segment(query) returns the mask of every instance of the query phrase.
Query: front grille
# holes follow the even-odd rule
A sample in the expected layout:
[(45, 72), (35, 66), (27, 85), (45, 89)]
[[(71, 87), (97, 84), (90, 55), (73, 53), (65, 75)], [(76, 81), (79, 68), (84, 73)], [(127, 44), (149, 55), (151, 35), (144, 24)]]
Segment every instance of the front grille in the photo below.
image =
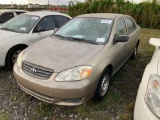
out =
[(51, 69), (45, 68), (31, 63), (24, 61), (22, 65), (22, 68), (25, 73), (33, 77), (35, 77), (41, 79), (46, 79), (50, 78), (50, 77), (53, 73), (54, 71)]

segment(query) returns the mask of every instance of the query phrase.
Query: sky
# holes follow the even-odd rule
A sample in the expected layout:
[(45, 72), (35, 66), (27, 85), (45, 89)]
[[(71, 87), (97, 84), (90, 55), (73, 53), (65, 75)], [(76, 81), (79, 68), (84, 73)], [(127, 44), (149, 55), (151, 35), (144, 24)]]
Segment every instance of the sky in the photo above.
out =
[[(38, 3), (39, 4), (48, 4), (48, 0), (0, 0), (0, 4), (12, 4), (10, 3), (19, 4), (26, 4), (30, 3), (34, 4)], [(49, 0), (49, 3), (55, 5), (57, 5), (58, 2), (58, 5), (68, 5), (68, 1), (71, 1), (69, 0)], [(146, 0), (133, 0), (136, 4), (137, 3), (145, 1)], [(79, 1), (83, 2), (86, 0), (76, 0), (74, 1)], [(131, 1), (133, 1), (131, 0), (129, 0)]]

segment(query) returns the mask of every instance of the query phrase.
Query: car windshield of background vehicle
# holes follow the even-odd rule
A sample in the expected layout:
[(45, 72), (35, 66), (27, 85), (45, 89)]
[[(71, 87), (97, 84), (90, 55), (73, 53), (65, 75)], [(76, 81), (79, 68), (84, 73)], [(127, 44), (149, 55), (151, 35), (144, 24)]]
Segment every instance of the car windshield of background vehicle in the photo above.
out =
[(24, 14), (25, 15), (20, 15), (16, 17), (15, 17), (9, 21), (4, 24), (1, 28), (3, 30), (16, 32), (21, 33), (28, 33), (38, 21), (40, 17), (38, 16), (36, 16)]
[(54, 35), (56, 36), (60, 36), (64, 38), (68, 38), (73, 39), (79, 41), (83, 40), (84, 41), (88, 41), (98, 43), (105, 43), (108, 39), (110, 35), (111, 30), (113, 22), (114, 21), (109, 19), (93, 18), (75, 18), (69, 22), (59, 29)]

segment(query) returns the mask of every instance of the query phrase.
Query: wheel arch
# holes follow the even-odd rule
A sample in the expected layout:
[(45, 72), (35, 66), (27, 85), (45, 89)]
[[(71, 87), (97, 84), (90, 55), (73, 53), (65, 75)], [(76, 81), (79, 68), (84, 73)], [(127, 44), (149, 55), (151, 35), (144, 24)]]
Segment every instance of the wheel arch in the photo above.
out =
[[(109, 78), (111, 78), (113, 72), (113, 65), (111, 64), (108, 65), (104, 69), (99, 80), (98, 80), (98, 83), (96, 88), (95, 95), (94, 95), (94, 98), (93, 98), (95, 101), (99, 101), (102, 100), (106, 94), (108, 90), (108, 88), (107, 88), (107, 90), (104, 96), (101, 96), (99, 92), (100, 86), (101, 85), (102, 75), (104, 75), (106, 72), (110, 72), (110, 75)], [(109, 71), (108, 70), (109, 69)], [(109, 87), (109, 86), (108, 87)]]
[(139, 46), (140, 41), (139, 38), (136, 45)]
[(113, 71), (113, 66), (114, 65), (110, 64), (106, 66), (103, 72), (104, 72), (108, 69), (109, 69), (111, 73), (110, 73), (112, 77)]
[(10, 51), (15, 48), (20, 46), (23, 47), (24, 47), (24, 49), (28, 47), (28, 45), (24, 44), (18, 44), (16, 45), (11, 47), (8, 51), (5, 58), (5, 67), (7, 64), (7, 58)]

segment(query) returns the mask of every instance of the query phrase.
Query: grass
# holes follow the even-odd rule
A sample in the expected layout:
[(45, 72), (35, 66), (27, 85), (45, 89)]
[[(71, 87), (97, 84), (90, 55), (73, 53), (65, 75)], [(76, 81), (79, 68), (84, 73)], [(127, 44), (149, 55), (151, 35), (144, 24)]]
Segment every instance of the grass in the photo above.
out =
[(46, 103), (47, 104), (40, 104), (39, 108), (38, 109), (38, 113), (40, 117), (46, 116), (50, 115), (50, 113), (52, 110), (53, 105), (52, 107), (51, 105)]
[(8, 114), (4, 112), (0, 112), (0, 120), (9, 120), (9, 115)]

